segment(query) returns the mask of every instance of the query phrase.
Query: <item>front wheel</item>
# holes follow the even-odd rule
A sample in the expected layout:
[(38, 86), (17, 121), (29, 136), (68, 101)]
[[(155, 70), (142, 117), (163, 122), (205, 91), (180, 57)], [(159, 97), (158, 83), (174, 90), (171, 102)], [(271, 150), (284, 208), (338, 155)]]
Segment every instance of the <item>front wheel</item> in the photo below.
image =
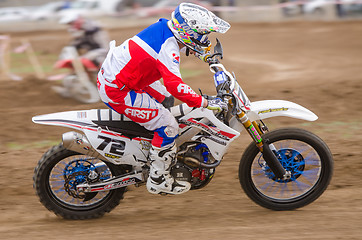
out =
[(263, 139), (269, 139), (271, 144), (276, 148), (274, 152), (284, 168), (291, 173), (291, 177), (285, 180), (277, 179), (271, 170), (264, 160), (262, 154), (253, 142), (250, 144), (244, 153), (240, 162), (239, 169), (239, 178), (241, 186), (250, 199), (261, 206), (274, 210), (290, 210), (302, 207), (316, 200), (325, 190), (329, 184), (332, 176), (333, 168), (333, 162), (332, 155), (327, 145), (318, 137), (312, 133), (302, 129), (292, 128), (286, 128), (273, 131), (264, 135)]
[(126, 173), (122, 166), (117, 166), (107, 162), (71, 151), (66, 149), (61, 144), (53, 147), (43, 155), (34, 171), (33, 184), (35, 190), (42, 204), (50, 211), (66, 219), (88, 219), (101, 217), (107, 212), (109, 212), (117, 206), (123, 197), (125, 187), (109, 191), (90, 193), (84, 193), (77, 191), (77, 185), (87, 182), (100, 182), (115, 176)]

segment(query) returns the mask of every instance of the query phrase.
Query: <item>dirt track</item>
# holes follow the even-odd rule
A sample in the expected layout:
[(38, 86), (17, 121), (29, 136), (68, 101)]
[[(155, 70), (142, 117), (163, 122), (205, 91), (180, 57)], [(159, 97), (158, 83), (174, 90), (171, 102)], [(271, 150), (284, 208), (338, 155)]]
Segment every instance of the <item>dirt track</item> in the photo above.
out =
[[(245, 132), (233, 145), (223, 162), (217, 169), (214, 179), (206, 188), (179, 196), (152, 196), (144, 187), (138, 188), (131, 187), (118, 207), (101, 219), (85, 221), (66, 221), (47, 211), (39, 202), (32, 187), (33, 169), (43, 153), (48, 149), (52, 142), (60, 141), (60, 136), (67, 129), (36, 125), (31, 122), (31, 116), (54, 112), (81, 109), (104, 108), (103, 104), (83, 105), (69, 99), (63, 99), (50, 90), (51, 82), (35, 79), (30, 76), (21, 82), (11, 81), (1, 83), (0, 132), (0, 187), (2, 191), (0, 195), (0, 239), (149, 239), (362, 239), (362, 162), (360, 157), (362, 136), (362, 70), (362, 22), (343, 22), (339, 23), (294, 23), (272, 24), (234, 24), (226, 36), (218, 36), (223, 44), (225, 56), (224, 63), (227, 68), (234, 71), (244, 89), (252, 101), (264, 99), (284, 99), (298, 103), (310, 109), (320, 117), (316, 122), (310, 123), (282, 118), (266, 121), (270, 128), (293, 126), (305, 128), (316, 133), (327, 142), (334, 156), (335, 166), (334, 176), (328, 189), (317, 201), (301, 209), (287, 212), (276, 212), (261, 208), (249, 200), (238, 183), (237, 173), (240, 157), (250, 140)], [(200, 87), (206, 93), (213, 94), (211, 74), (206, 64), (202, 65), (197, 59), (184, 57), (181, 65), (186, 73), (193, 73), (184, 80), (196, 90)], [(12, 35), (14, 39), (25, 36), (31, 40), (36, 51), (57, 53), (68, 40), (65, 32), (36, 33)], [(134, 34), (139, 28), (112, 30), (111, 35), (118, 43)]]

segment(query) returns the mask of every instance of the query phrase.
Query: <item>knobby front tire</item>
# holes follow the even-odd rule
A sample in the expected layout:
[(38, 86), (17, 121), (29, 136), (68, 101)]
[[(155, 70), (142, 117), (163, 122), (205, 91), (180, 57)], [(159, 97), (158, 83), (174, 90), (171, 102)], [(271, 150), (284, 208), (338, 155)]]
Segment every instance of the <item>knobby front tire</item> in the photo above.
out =
[(285, 128), (273, 131), (263, 135), (263, 139), (269, 139), (276, 149), (276, 153), (279, 160), (287, 171), (291, 171), (291, 178), (288, 180), (281, 180), (276, 178), (271, 170), (264, 160), (262, 155), (254, 143), (251, 143), (245, 151), (241, 159), (239, 167), (239, 181), (244, 191), (251, 200), (263, 207), (274, 210), (291, 210), (305, 206), (316, 200), (325, 191), (329, 184), (333, 173), (333, 160), (332, 155), (327, 145), (317, 136), (310, 132), (303, 129), (291, 128)]

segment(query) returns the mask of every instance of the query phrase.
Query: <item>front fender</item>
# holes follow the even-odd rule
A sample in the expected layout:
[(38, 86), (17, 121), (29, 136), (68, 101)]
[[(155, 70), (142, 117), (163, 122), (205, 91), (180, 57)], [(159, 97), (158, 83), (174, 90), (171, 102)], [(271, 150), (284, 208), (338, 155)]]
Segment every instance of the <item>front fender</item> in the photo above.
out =
[(281, 116), (294, 118), (304, 120), (310, 121), (314, 121), (318, 119), (318, 116), (311, 111), (307, 109), (302, 106), (292, 102), (283, 100), (265, 100), (261, 101), (251, 102), (250, 110), (247, 113), (248, 118), (252, 121), (265, 119), (273, 117), (277, 117)]

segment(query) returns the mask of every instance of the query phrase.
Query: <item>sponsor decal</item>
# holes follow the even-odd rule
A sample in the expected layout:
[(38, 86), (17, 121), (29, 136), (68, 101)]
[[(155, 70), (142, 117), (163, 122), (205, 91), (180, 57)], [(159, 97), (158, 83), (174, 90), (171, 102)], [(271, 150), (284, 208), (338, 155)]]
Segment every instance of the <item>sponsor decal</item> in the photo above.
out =
[(211, 136), (204, 136), (204, 137), (213, 141), (221, 145), (222, 145), (226, 146), (227, 144), (227, 142), (220, 140)]
[(254, 139), (256, 142), (260, 143), (262, 142), (262, 138), (261, 137), (253, 125), (252, 125), (248, 128), (248, 132), (249, 131), (251, 135)]
[(158, 111), (156, 108), (155, 110), (151, 109), (142, 109), (129, 108), (125, 109), (125, 114), (126, 114), (133, 117), (138, 118), (142, 120), (149, 120), (156, 116)]
[(189, 27), (186, 23), (182, 23), (180, 24), (179, 24), (186, 33), (191, 36), (197, 39), (199, 36), (198, 32), (197, 34), (194, 30), (192, 30), (190, 26)]
[(174, 129), (176, 128), (170, 127), (169, 126), (165, 128), (164, 131), (165, 135), (170, 138), (173, 138), (177, 136), (178, 132), (178, 130)]
[(134, 178), (130, 179), (131, 178), (129, 178), (122, 180), (122, 181), (110, 184), (109, 184), (105, 186), (104, 187), (105, 190), (108, 190), (121, 187), (126, 186), (133, 184), (137, 183), (136, 182)]
[(227, 80), (227, 76), (226, 75), (223, 71), (218, 71), (220, 72), (216, 72), (214, 75), (214, 80), (215, 86), (217, 86), (223, 83)]
[(185, 124), (179, 124), (179, 128), (182, 129), (188, 126)]
[(139, 143), (141, 146), (142, 150), (150, 150), (151, 146), (151, 143), (147, 141), (143, 140), (142, 139)]
[(122, 157), (114, 155), (112, 155), (114, 154), (105, 153), (105, 157), (111, 158), (114, 159), (118, 159)]
[(194, 119), (191, 118), (187, 120), (180, 120), (180, 123), (190, 126), (193, 126), (198, 127), (205, 131), (206, 132), (223, 140), (229, 141), (231, 138), (235, 137), (235, 135), (218, 129), (214, 127), (210, 127), (204, 124), (199, 122)]
[(87, 112), (77, 112), (77, 117), (78, 119), (87, 118)]
[(179, 93), (190, 94), (194, 95), (197, 94), (193, 91), (195, 90), (190, 89), (192, 88), (186, 84), (182, 83), (180, 83), (177, 88), (177, 89)]
[(261, 114), (273, 112), (284, 111), (288, 111), (288, 108), (286, 108), (282, 107), (283, 108), (266, 109), (268, 110), (259, 111), (258, 114)]
[(178, 54), (173, 53), (172, 55), (173, 59), (173, 62), (177, 64), (180, 64), (180, 56), (176, 55)]

